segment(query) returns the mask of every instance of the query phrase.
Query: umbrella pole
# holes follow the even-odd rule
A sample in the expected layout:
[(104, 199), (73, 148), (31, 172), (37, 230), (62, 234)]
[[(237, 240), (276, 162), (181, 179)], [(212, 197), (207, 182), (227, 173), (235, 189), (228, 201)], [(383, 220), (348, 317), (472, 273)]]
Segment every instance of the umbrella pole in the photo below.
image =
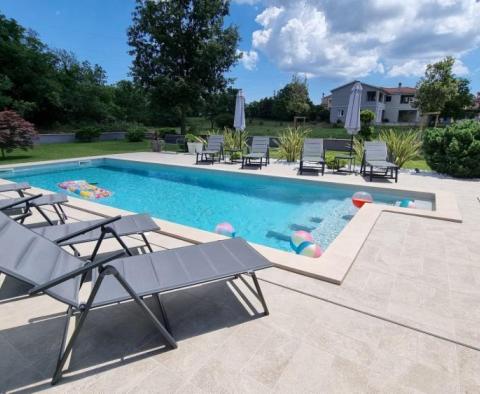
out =
[[(351, 141), (350, 152), (350, 156), (353, 156), (353, 134), (351, 134)], [(351, 173), (352, 169), (351, 167), (352, 165), (352, 161), (350, 158), (349, 163), (349, 170)]]

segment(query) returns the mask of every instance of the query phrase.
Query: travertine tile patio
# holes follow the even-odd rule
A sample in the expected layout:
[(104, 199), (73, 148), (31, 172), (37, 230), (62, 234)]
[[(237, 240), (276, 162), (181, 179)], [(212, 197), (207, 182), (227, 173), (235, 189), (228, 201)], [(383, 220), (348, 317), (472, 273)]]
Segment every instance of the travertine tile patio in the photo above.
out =
[[(51, 389), (49, 381), (58, 349), (63, 322), (64, 306), (45, 296), (10, 299), (26, 293), (26, 288), (8, 277), (0, 285), (0, 391), (119, 392), (407, 392), (480, 392), (480, 351), (467, 347), (480, 348), (480, 206), (476, 198), (480, 193), (480, 183), (419, 175), (401, 174), (400, 185), (452, 191), (456, 196), (464, 221), (455, 223), (389, 213), (382, 214), (341, 287), (274, 268), (261, 273), (262, 285), (271, 313), (269, 317), (260, 317), (253, 312), (260, 309), (257, 301), (246, 292), (253, 309), (237, 296), (237, 288), (244, 289), (242, 281), (223, 282), (166, 295), (165, 301), (179, 345), (176, 351), (165, 350), (161, 339), (132, 303), (128, 303), (92, 312), (73, 354), (69, 370), (61, 384)], [(181, 246), (184, 242), (155, 234), (156, 248)], [(264, 171), (296, 171), (284, 165), (272, 165)], [(69, 211), (77, 219), (87, 218), (85, 213)], [(362, 183), (362, 178), (351, 176), (348, 181)], [(187, 160), (188, 156), (175, 156), (178, 161)]]

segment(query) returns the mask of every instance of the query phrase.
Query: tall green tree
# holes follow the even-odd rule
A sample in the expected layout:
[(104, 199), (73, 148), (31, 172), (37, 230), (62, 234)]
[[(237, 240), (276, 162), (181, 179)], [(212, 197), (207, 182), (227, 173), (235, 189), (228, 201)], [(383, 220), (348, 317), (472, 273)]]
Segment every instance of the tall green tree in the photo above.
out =
[(226, 88), (229, 81), (224, 75), (240, 57), (236, 52), (239, 36), (237, 28), (232, 25), (225, 27), (225, 18), (229, 12), (229, 0), (167, 0), (161, 1), (137, 0), (132, 26), (128, 30), (129, 44), (132, 48), (131, 53), (134, 57), (132, 68), (133, 78), (149, 91), (153, 100), (161, 107), (168, 106), (175, 109), (179, 116), (182, 133), (186, 131), (186, 115), (210, 95)]
[(39, 39), (36, 33), (21, 26), (13, 19), (9, 19), (0, 14), (0, 99), (3, 105), (13, 109), (32, 120), (41, 123), (51, 114), (56, 112), (60, 106), (58, 86), (55, 82), (55, 57)]
[(455, 62), (454, 58), (450, 56), (436, 63), (428, 65), (425, 72), (425, 76), (421, 78), (417, 84), (417, 90), (414, 105), (419, 108), (422, 113), (435, 112), (443, 112), (446, 102), (453, 100), (457, 94), (458, 90), (458, 82), (453, 73), (453, 67)]
[(276, 119), (291, 120), (294, 116), (307, 115), (310, 109), (311, 103), (309, 96), (306, 78), (301, 79), (298, 75), (294, 75), (291, 82), (281, 89), (274, 98), (273, 109), (273, 114)]
[(455, 119), (461, 119), (465, 118), (468, 109), (472, 108), (475, 98), (475, 96), (471, 93), (469, 85), (470, 81), (464, 78), (457, 78), (457, 92), (455, 96), (446, 102), (443, 109), (441, 113), (443, 117), (449, 117)]

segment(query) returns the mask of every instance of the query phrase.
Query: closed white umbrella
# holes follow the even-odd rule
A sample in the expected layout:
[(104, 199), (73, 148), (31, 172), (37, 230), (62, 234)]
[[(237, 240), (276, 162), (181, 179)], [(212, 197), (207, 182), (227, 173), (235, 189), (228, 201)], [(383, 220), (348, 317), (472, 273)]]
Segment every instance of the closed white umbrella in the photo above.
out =
[(361, 97), (363, 88), (360, 82), (356, 82), (353, 86), (351, 92), (347, 109), (346, 118), (344, 127), (351, 136), (355, 135), (359, 132), (361, 128), (360, 115)]
[(353, 136), (359, 132), (361, 128), (360, 113), (362, 92), (363, 88), (360, 82), (356, 82), (353, 86), (351, 92), (347, 109), (346, 118), (344, 127), (351, 136), (351, 154), (353, 149)]
[(244, 97), (242, 89), (239, 89), (239, 90), (236, 96), (235, 111), (234, 118), (234, 122), (233, 126), (237, 131), (241, 131), (245, 130), (246, 125), (245, 118), (245, 97)]
[[(347, 133), (351, 135), (350, 144), (350, 157), (353, 153), (353, 136), (358, 134), (362, 126), (360, 122), (360, 107), (362, 100), (362, 84), (356, 81), (352, 88), (352, 91), (348, 100), (347, 115), (345, 118), (345, 128), (347, 131)], [(349, 166), (349, 170), (351, 170), (350, 165)]]

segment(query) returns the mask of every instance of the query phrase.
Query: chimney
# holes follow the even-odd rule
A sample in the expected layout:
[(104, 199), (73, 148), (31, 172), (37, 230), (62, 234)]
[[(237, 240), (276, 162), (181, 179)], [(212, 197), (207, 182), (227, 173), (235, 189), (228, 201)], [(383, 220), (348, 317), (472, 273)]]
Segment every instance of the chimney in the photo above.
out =
[(401, 88), (402, 87), (402, 83), (400, 81), (398, 84), (398, 88)]

